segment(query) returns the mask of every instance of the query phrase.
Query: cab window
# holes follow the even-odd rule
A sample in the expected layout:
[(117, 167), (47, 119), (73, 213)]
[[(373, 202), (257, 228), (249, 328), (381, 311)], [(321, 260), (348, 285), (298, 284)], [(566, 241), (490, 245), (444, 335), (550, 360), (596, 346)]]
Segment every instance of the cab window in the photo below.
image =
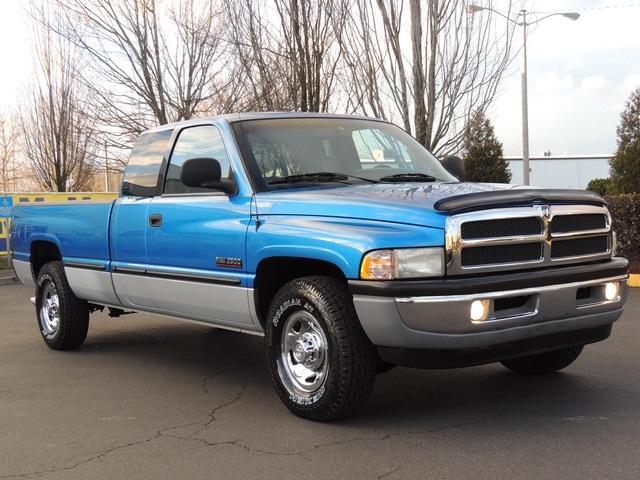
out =
[(185, 186), (180, 179), (181, 167), (186, 160), (194, 158), (214, 158), (221, 164), (222, 180), (227, 179), (230, 173), (230, 163), (219, 131), (214, 125), (202, 125), (186, 128), (181, 131), (177, 139), (170, 158), (165, 182), (164, 193), (169, 194), (211, 193), (211, 189)]

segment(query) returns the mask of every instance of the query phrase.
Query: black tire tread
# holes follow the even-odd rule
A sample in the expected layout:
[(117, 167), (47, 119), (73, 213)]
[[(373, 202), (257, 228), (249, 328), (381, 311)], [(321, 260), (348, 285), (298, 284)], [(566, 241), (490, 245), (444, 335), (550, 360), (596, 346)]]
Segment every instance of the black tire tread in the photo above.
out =
[(579, 345), (545, 353), (521, 357), (505, 360), (501, 362), (506, 368), (516, 372), (536, 374), (548, 374), (556, 372), (565, 368), (574, 362), (583, 350), (583, 346)]
[[(60, 323), (59, 330), (55, 337), (51, 341), (45, 340), (48, 346), (55, 350), (71, 350), (80, 347), (84, 342), (88, 333), (89, 319), (89, 311), (87, 302), (77, 298), (71, 289), (64, 271), (64, 267), (61, 261), (54, 261), (48, 263), (43, 266), (39, 273), (39, 277), (47, 273), (51, 276), (57, 289), (60, 305)], [(41, 302), (39, 282), (36, 288), (36, 294), (37, 302)], [(39, 303), (37, 303), (37, 315), (39, 324)]]
[[(341, 373), (338, 377), (339, 381), (331, 395), (330, 404), (320, 409), (302, 407), (287, 400), (288, 393), (279, 383), (277, 368), (270, 361), (271, 375), (279, 395), (287, 407), (298, 416), (316, 421), (327, 421), (342, 418), (352, 413), (361, 407), (369, 397), (374, 386), (378, 359), (374, 348), (359, 323), (351, 295), (346, 286), (333, 277), (303, 277), (288, 283), (275, 296), (269, 314), (270, 320), (274, 308), (278, 307), (278, 300), (305, 292), (309, 298), (322, 299), (317, 306), (326, 308), (333, 318), (332, 324), (327, 326), (330, 330), (329, 335), (335, 338), (341, 362)], [(266, 339), (268, 350), (272, 331), (271, 322), (268, 322)]]

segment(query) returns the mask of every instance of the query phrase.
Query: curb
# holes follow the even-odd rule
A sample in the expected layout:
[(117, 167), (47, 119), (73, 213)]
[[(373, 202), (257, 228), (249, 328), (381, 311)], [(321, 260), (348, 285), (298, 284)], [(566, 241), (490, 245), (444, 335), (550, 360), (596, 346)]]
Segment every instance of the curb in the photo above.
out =
[(8, 277), (4, 277), (0, 278), (0, 286), (3, 285), (10, 285), (19, 283), (16, 277), (14, 276), (10, 276)]

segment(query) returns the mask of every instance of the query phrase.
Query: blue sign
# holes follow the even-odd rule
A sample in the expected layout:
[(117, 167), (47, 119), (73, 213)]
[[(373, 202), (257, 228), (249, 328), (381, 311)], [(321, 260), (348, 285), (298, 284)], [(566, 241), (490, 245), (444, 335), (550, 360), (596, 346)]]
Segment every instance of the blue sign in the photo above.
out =
[(13, 198), (9, 196), (0, 197), (0, 218), (8, 218), (12, 217), (13, 213)]

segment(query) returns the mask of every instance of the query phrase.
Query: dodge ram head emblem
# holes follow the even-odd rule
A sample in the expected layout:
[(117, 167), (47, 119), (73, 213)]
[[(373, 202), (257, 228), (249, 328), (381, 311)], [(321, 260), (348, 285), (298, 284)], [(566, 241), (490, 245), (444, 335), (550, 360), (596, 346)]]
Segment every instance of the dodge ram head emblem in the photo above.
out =
[(541, 212), (544, 217), (548, 220), (550, 219), (552, 215), (551, 208), (547, 205), (543, 205), (541, 208)]

